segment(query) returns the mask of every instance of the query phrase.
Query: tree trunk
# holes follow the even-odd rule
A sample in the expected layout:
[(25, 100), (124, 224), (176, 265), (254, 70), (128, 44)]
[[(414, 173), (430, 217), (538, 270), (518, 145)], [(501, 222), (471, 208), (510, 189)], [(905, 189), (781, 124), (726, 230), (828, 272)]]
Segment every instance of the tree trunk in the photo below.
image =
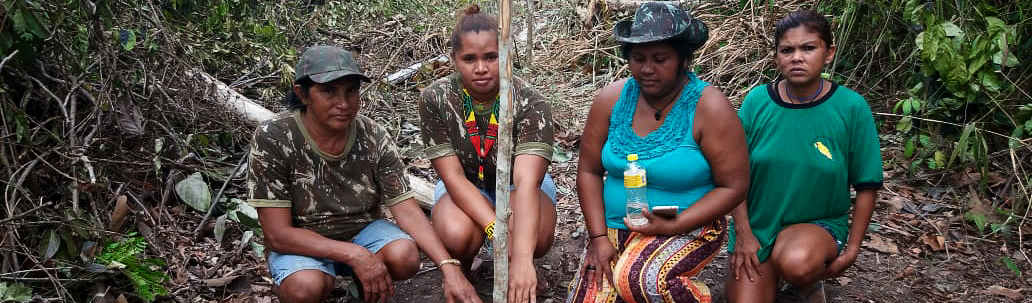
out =
[(511, 134), (513, 125), (512, 108), (512, 91), (511, 87), (512, 67), (511, 57), (512, 53), (511, 20), (511, 0), (499, 0), (499, 21), (501, 30), (499, 32), (499, 58), (500, 72), (499, 121), (497, 152), (497, 168), (495, 182), (496, 201), (495, 210), (496, 210), (494, 248), (494, 279), (493, 302), (507, 303), (509, 256), (508, 238), (509, 234), (508, 221), (511, 212), (509, 207), (512, 142)]

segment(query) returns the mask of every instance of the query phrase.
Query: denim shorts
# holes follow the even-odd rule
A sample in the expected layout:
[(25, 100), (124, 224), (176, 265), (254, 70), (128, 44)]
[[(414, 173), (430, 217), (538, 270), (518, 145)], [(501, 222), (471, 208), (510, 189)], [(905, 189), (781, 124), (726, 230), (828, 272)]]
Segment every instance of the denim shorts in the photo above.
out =
[(836, 237), (830, 226), (825, 223), (821, 222), (814, 222), (812, 223), (820, 227), (829, 233), (835, 241), (838, 253), (841, 253), (843, 249), (844, 244), (842, 240), (837, 238)]
[[(546, 173), (543, 178), (540, 188), (546, 195), (554, 205), (557, 203), (557, 189), (554, 181), (550, 175)], [(448, 192), (442, 180), (439, 179), (436, 183), (434, 194), (434, 202), (438, 201)], [(494, 205), (496, 196), (495, 195), (495, 191), (493, 188), (489, 191), (484, 189), (479, 189), (481, 195)], [(510, 190), (512, 190), (513, 186), (510, 186)]]
[[(299, 255), (281, 254), (270, 250), (268, 259), (270, 275), (277, 286), (290, 275), (301, 270), (307, 270), (312, 269), (319, 270), (331, 276), (340, 276), (353, 275), (351, 267), (346, 264), (327, 259), (322, 259)], [(377, 253), (386, 245), (396, 240), (406, 239), (411, 240), (412, 238), (395, 224), (383, 219), (379, 219), (370, 223), (364, 228), (352, 239), (351, 243), (364, 247), (373, 253)]]

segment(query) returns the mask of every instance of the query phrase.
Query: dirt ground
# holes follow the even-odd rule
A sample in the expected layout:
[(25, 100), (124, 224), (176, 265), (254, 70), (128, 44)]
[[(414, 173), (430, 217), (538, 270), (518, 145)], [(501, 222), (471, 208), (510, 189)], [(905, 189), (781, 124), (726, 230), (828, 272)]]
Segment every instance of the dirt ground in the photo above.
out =
[[(829, 302), (1032, 302), (1031, 261), (1015, 243), (1032, 250), (1032, 242), (1020, 240), (1032, 236), (1032, 222), (1010, 222), (1010, 231), (989, 233), (980, 231), (964, 218), (969, 209), (981, 209), (998, 201), (971, 194), (976, 182), (973, 173), (944, 176), (910, 176), (897, 167), (909, 167), (910, 163), (901, 156), (902, 140), (892, 134), (884, 134), (882, 139), (886, 164), (886, 188), (882, 190), (867, 238), (856, 263), (841, 276), (824, 283)], [(594, 69), (616, 59), (611, 46), (607, 46), (611, 25), (602, 24), (592, 29), (574, 31), (586, 37), (571, 37), (570, 28), (580, 28), (570, 18), (575, 15), (565, 2), (545, 1), (538, 17), (550, 20), (536, 38), (548, 49), (539, 49), (533, 73), (522, 71), (523, 76), (549, 98), (560, 129), (557, 133), (557, 143), (562, 153), (548, 169), (558, 185), (556, 241), (549, 254), (535, 262), (547, 285), (538, 296), (538, 302), (562, 302), (566, 298), (567, 286), (578, 266), (586, 235), (575, 191), (576, 143), (594, 92), (623, 72), (620, 68)], [(165, 250), (177, 250), (182, 264), (171, 264), (176, 285), (193, 284), (191, 288), (173, 289), (172, 298), (178, 302), (275, 302), (267, 269), (261, 259), (239, 249), (227, 257), (212, 249), (214, 243), (193, 243), (188, 240), (175, 240), (176, 244), (167, 243)], [(703, 77), (719, 84), (733, 102), (755, 84), (766, 80), (760, 74), (766, 62), (752, 59), (748, 54), (723, 50), (704, 53), (698, 60), (709, 64)], [(404, 92), (389, 90), (391, 98), (370, 102), (372, 114), (384, 114), (389, 125), (400, 125), (399, 142), (418, 176), (432, 176), (429, 165), (419, 152), (414, 104), (418, 88), (412, 87)], [(396, 294), (391, 302), (442, 302), (441, 275), (425, 257), (420, 272), (415, 278), (395, 283)], [(742, 36), (760, 42), (765, 26), (741, 27), (745, 23), (756, 25), (746, 13), (729, 19), (705, 12), (719, 12), (719, 6), (702, 10), (704, 18), (713, 26), (715, 40), (730, 41), (727, 45), (753, 45), (734, 42)], [(710, 287), (715, 302), (726, 302), (723, 279), (728, 272), (726, 252), (722, 252), (698, 277)], [(492, 274), (489, 261), (471, 278), (485, 302), (491, 302)], [(341, 281), (331, 302), (353, 302), (342, 288), (347, 281)], [(729, 71), (723, 68), (736, 62), (758, 66), (755, 71)], [(989, 180), (990, 190), (1010, 186)], [(888, 101), (872, 100), (872, 107), (885, 107)], [(229, 231), (226, 238), (238, 237), (240, 232)], [(739, 54), (741, 58), (723, 58), (729, 54)], [(998, 215), (986, 211), (985, 215), (999, 219)], [(236, 247), (234, 242), (222, 248)], [(435, 41), (429, 38), (412, 41)]]
[[(1019, 251), (1000, 240), (973, 236), (964, 231), (964, 225), (952, 209), (937, 209), (935, 213), (922, 212), (938, 207), (922, 193), (908, 192), (909, 188), (890, 180), (881, 192), (870, 232), (856, 263), (841, 276), (824, 283), (829, 302), (1032, 302), (1029, 292), (1032, 279), (1017, 276), (1000, 261), (1005, 255), (1022, 264), (1023, 257)], [(547, 256), (536, 261), (538, 269), (547, 282), (547, 288), (541, 291), (537, 302), (565, 302), (568, 284), (577, 268), (585, 239), (582, 216), (573, 190), (575, 161), (574, 157), (566, 162), (553, 164), (551, 171), (559, 187), (558, 218), (555, 245)], [(413, 279), (395, 282), (396, 295), (391, 302), (414, 303), (442, 302), (441, 276), (428, 259), (424, 258), (420, 273)], [(246, 278), (253, 284), (248, 290), (238, 281), (224, 287), (226, 301), (254, 299), (259, 302), (277, 302), (271, 292), (264, 264), (257, 264), (252, 273), (259, 275)], [(725, 250), (697, 276), (710, 287), (715, 302), (727, 302), (722, 280), (728, 273), (728, 256)], [(492, 282), (492, 262), (488, 260), (473, 274), (472, 281), (485, 302), (491, 302)], [(347, 280), (338, 278), (339, 285), (331, 302), (357, 302), (344, 291)], [(945, 247), (934, 247), (924, 238), (939, 236), (936, 227), (951, 239)], [(923, 205), (910, 200), (929, 202)], [(907, 212), (916, 209), (920, 215)], [(482, 251), (481, 257), (488, 258)]]

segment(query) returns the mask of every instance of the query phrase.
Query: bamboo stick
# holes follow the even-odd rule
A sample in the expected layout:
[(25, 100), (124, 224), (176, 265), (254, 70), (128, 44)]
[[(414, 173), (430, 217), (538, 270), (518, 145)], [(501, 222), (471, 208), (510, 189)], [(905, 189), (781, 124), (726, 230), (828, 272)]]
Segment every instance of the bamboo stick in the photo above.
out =
[(526, 28), (527, 34), (527, 48), (525, 64), (527, 70), (533, 69), (533, 57), (534, 41), (535, 23), (536, 23), (534, 15), (535, 11), (534, 0), (527, 0)]
[(500, 73), (499, 120), (497, 155), (497, 168), (495, 181), (496, 203), (495, 207), (496, 213), (494, 247), (493, 255), (494, 261), (494, 279), (493, 302), (507, 303), (509, 258), (509, 229), (508, 224), (511, 211), (509, 207), (512, 142), (511, 132), (513, 127), (511, 78), (512, 74), (512, 68), (511, 5), (511, 0), (499, 0), (499, 23), (500, 27), (498, 40)]

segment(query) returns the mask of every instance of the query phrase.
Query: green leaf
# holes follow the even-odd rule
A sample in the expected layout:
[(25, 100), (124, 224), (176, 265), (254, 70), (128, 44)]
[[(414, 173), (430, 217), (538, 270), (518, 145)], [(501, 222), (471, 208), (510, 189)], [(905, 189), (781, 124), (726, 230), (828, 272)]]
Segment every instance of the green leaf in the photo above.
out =
[(135, 48), (137, 42), (137, 38), (135, 30), (124, 30), (123, 32), (126, 37), (123, 41), (120, 41), (122, 46), (125, 51), (130, 51)]
[(909, 139), (905, 142), (904, 153), (904, 158), (908, 159), (912, 157), (916, 151), (915, 140), (912, 136), (910, 139)]
[(931, 167), (934, 169), (940, 169), (944, 167), (946, 162), (945, 155), (941, 150), (936, 150), (934, 154), (934, 159), (935, 167)]
[(1022, 277), (1022, 272), (1018, 265), (1009, 257), (1007, 256), (1003, 256), (1001, 261), (1003, 262), (1008, 269), (1010, 269), (1013, 274), (1018, 277)]
[(0, 302), (7, 302), (11, 301), (25, 303), (32, 301), (32, 289), (23, 285), (16, 283), (7, 284), (6, 282), (0, 282)]
[(967, 124), (962, 132), (960, 137), (958, 140), (956, 147), (953, 151), (948, 162), (947, 167), (951, 167), (955, 159), (959, 156), (962, 163), (966, 157), (969, 144), (969, 139), (970, 135), (975, 129), (974, 124)]
[(44, 260), (48, 260), (56, 254), (59, 249), (61, 244), (61, 240), (58, 233), (53, 230), (49, 230), (44, 233), (40, 248), (40, 257)]
[(217, 218), (214, 228), (214, 233), (215, 239), (217, 244), (216, 247), (221, 247), (221, 243), (225, 233), (227, 215), (223, 214)]
[(902, 118), (901, 118), (897, 125), (897, 131), (904, 133), (909, 132), (912, 127), (912, 118), (910, 117), (904, 117)]
[(969, 221), (973, 222), (981, 233), (985, 233), (985, 226), (988, 221), (988, 219), (985, 214), (979, 213), (973, 210), (965, 214), (965, 218)]
[(235, 206), (228, 212), (230, 219), (251, 228), (258, 228), (259, 226), (257, 210), (253, 207), (244, 201), (239, 199), (233, 198), (230, 204)]
[(555, 163), (563, 163), (567, 162), (571, 160), (572, 156), (563, 149), (558, 146), (559, 145), (554, 145), (553, 148), (553, 157), (552, 162)]
[[(1017, 126), (1011, 134), (1011, 138), (1008, 145), (1010, 149), (1020, 150), (1023, 145), (1018, 139), (1022, 138), (1023, 134), (1027, 127), (1021, 126)], [(1028, 120), (1032, 122), (1032, 119)]]
[(265, 258), (264, 253), (265, 247), (261, 244), (256, 241), (250, 243), (253, 251), (255, 255), (256, 256), (260, 258)]
[(211, 205), (212, 198), (209, 186), (203, 179), (201, 173), (197, 172), (189, 176), (175, 185), (175, 190), (177, 194), (185, 203), (202, 212), (206, 212)]
[(963, 31), (955, 24), (951, 22), (945, 22), (941, 24), (944, 31), (946, 37), (954, 37), (961, 36), (963, 35)]
[(994, 63), (998, 65), (1002, 65), (1006, 67), (1014, 67), (1020, 65), (1020, 63), (1014, 53), (1009, 53), (1007, 57), (1007, 61), (1005, 65), (1003, 62), (1003, 52), (1001, 51), (993, 55), (992, 59)]

